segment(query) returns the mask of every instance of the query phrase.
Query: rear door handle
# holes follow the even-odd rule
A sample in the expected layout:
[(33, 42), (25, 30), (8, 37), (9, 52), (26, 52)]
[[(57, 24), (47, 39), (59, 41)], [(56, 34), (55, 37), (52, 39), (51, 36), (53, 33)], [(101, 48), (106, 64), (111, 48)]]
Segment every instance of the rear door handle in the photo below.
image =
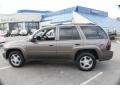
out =
[(53, 45), (48, 45), (51, 46), (55, 46)]
[(74, 45), (79, 46), (81, 44), (76, 44)]

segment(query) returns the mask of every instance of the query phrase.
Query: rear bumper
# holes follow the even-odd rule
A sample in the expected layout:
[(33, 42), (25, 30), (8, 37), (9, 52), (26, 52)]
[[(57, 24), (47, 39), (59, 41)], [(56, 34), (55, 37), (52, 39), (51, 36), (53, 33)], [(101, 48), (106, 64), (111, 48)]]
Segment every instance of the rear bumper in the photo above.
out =
[(99, 59), (100, 61), (104, 61), (112, 59), (113, 55), (113, 51), (103, 51), (105, 52), (101, 52)]

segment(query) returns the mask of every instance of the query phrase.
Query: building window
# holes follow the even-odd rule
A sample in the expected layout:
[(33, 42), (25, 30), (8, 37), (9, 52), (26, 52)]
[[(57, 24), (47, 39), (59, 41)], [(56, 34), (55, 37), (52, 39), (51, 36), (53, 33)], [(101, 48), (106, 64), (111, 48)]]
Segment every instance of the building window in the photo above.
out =
[(17, 23), (10, 23), (9, 26), (9, 30), (17, 30), (18, 28), (18, 27)]
[(22, 29), (23, 31), (23, 23), (19, 22), (17, 23), (9, 23), (9, 34), (12, 35), (19, 35), (19, 33)]
[(7, 24), (0, 24), (0, 30), (7, 30)]
[(5, 24), (0, 24), (0, 31), (2, 31), (6, 36), (8, 32), (7, 27), (8, 29), (7, 24), (3, 23)]
[(23, 23), (18, 23), (18, 30), (23, 30)]
[(26, 22), (25, 25), (26, 30), (28, 30), (28, 33), (31, 34), (36, 30), (39, 29), (39, 22)]

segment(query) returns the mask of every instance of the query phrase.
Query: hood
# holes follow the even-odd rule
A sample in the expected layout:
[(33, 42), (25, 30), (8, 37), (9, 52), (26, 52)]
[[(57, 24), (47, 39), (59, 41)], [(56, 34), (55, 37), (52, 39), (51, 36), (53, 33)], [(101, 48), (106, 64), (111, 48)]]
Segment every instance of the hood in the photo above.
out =
[(28, 38), (27, 40), (18, 40), (14, 41), (6, 42), (3, 47), (6, 48), (14, 48), (21, 47), (25, 47), (27, 42), (28, 42)]

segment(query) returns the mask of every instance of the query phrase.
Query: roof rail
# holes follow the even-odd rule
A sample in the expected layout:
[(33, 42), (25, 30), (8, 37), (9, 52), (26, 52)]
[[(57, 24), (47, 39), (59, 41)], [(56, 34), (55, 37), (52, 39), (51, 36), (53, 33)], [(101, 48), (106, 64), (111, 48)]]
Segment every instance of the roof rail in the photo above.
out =
[(40, 27), (50, 27), (59, 25), (63, 26), (61, 25), (97, 25), (93, 23), (69, 23), (63, 24), (65, 23), (61, 24), (63, 23), (59, 24), (54, 24), (44, 25)]

